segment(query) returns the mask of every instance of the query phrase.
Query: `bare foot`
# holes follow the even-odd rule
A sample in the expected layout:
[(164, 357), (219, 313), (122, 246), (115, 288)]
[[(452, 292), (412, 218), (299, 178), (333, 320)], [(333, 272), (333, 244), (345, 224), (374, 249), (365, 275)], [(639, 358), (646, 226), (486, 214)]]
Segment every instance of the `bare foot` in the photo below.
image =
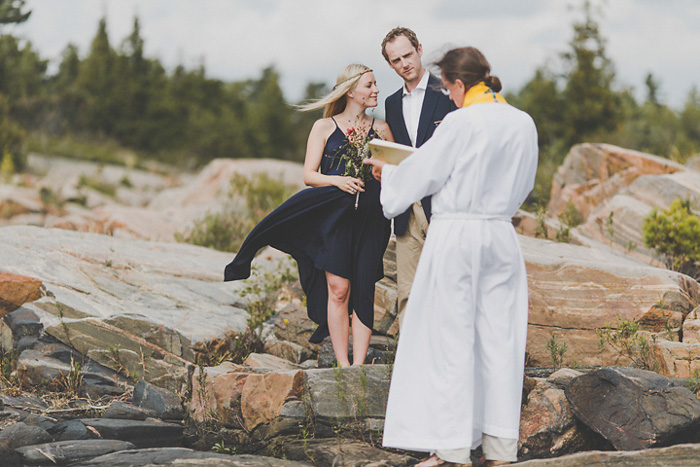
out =
[(447, 464), (447, 462), (441, 459), (435, 454), (433, 454), (433, 455), (417, 464), (416, 463), (414, 467), (435, 467)]

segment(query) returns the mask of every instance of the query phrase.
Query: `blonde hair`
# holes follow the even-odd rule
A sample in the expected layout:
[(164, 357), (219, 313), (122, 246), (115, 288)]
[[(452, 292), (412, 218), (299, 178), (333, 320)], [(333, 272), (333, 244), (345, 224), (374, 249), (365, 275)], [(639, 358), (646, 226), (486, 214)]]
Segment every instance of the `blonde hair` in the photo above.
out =
[(362, 75), (373, 70), (366, 66), (361, 64), (349, 64), (338, 75), (335, 85), (330, 93), (316, 101), (300, 106), (298, 110), (305, 111), (310, 111), (325, 107), (324, 114), (324, 119), (329, 117), (342, 113), (346, 105), (346, 94), (354, 89), (359, 81)]

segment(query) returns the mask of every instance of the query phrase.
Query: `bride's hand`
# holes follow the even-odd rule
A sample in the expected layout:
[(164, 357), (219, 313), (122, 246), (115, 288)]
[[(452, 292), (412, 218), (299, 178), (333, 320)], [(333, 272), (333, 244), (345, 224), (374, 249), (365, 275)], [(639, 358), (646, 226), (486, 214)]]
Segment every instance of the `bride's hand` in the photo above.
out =
[(366, 159), (362, 163), (372, 166), (372, 175), (376, 180), (381, 181), (381, 177), (382, 169), (386, 162), (380, 160), (370, 159)]
[(341, 177), (337, 186), (343, 191), (347, 192), (351, 194), (355, 194), (359, 191), (360, 192), (364, 192), (364, 182), (360, 179), (347, 176)]

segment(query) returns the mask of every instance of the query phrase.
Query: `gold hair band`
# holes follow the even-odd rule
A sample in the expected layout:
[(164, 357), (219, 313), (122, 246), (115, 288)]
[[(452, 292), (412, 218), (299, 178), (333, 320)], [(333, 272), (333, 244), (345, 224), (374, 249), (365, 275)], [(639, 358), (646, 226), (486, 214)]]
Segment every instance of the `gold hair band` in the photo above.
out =
[(368, 69), (366, 70), (358, 73), (336, 84), (336, 85), (331, 89), (334, 90), (339, 86), (344, 83), (352, 80), (359, 77), (365, 73), (369, 72), (373, 72), (373, 69)]

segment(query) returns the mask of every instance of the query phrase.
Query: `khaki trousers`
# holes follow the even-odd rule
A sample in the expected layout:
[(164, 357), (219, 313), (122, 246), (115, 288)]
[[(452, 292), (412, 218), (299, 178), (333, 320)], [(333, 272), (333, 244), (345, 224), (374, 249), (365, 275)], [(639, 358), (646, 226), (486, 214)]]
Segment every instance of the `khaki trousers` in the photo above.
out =
[(397, 284), (398, 290), (398, 311), (399, 327), (402, 326), (404, 313), (416, 271), (421, 252), (426, 238), (428, 227), (428, 221), (423, 210), (421, 202), (417, 202), (412, 205), (412, 210), (410, 214), (407, 230), (402, 235), (396, 237)]
[[(485, 460), (493, 460), (514, 462), (517, 461), (517, 448), (518, 440), (496, 437), (486, 434), (482, 434), (482, 448)], [(470, 464), (470, 448), (462, 448), (464, 449), (446, 450), (437, 450), (435, 454), (441, 459), (450, 462), (461, 464)]]

